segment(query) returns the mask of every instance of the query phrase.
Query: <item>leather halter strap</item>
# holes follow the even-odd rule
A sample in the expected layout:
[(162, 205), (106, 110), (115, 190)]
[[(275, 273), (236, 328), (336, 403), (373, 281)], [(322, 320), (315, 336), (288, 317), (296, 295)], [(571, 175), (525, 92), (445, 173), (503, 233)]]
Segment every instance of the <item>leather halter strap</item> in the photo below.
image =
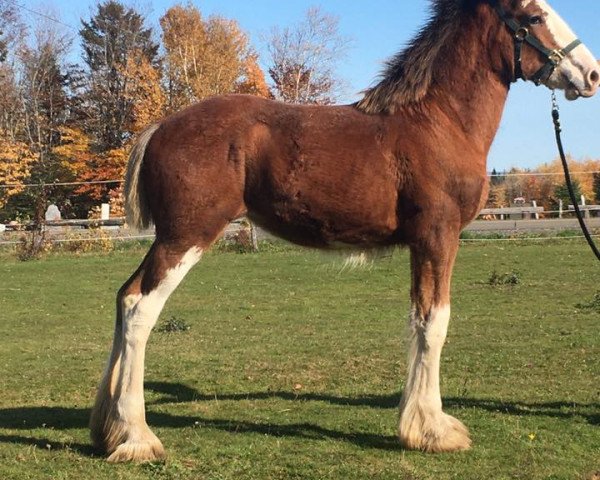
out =
[[(578, 46), (582, 44), (581, 40), (577, 39), (572, 42), (564, 48), (552, 50), (547, 48), (535, 37), (530, 34), (531, 23), (520, 23), (514, 18), (509, 16), (499, 2), (495, 2), (495, 10), (507, 26), (512, 31), (514, 38), (514, 55), (515, 61), (513, 83), (520, 79), (533, 81), (538, 86), (548, 79), (566, 56)], [(527, 79), (524, 75), (522, 68), (522, 47), (525, 42), (544, 55), (547, 61), (531, 78)]]

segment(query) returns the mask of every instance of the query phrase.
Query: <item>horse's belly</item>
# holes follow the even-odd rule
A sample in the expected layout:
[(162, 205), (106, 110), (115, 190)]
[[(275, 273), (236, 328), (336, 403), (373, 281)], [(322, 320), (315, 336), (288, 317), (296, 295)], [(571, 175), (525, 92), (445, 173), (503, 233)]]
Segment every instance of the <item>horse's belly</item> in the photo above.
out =
[(298, 244), (326, 248), (341, 244), (360, 246), (375, 246), (393, 243), (393, 238), (397, 228), (397, 220), (393, 209), (385, 210), (380, 207), (369, 209), (354, 200), (353, 204), (334, 202), (323, 204), (312, 202), (304, 202), (300, 199), (288, 200), (280, 199), (273, 202), (267, 207), (249, 208), (248, 215), (255, 223), (275, 235)]

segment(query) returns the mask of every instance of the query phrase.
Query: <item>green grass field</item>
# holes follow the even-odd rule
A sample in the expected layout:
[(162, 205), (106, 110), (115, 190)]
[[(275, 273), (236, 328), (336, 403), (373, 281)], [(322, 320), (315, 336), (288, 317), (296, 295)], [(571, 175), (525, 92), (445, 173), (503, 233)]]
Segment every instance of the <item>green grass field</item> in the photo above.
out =
[[(475, 448), (466, 453), (433, 455), (401, 450), (396, 441), (397, 406), (404, 379), (406, 349), (404, 340), (409, 288), (408, 253), (401, 250), (363, 270), (341, 271), (341, 261), (311, 251), (289, 248), (271, 248), (257, 254), (211, 253), (204, 258), (169, 301), (158, 324), (170, 319), (191, 326), (181, 333), (154, 333), (148, 346), (146, 369), (147, 420), (162, 440), (169, 456), (165, 464), (108, 465), (89, 447), (87, 416), (112, 338), (114, 293), (142, 258), (143, 249), (128, 249), (107, 254), (51, 255), (42, 260), (23, 263), (4, 253), (0, 260), (0, 479), (404, 479), (408, 480), (483, 479), (586, 479), (600, 468), (600, 311), (593, 297), (600, 289), (600, 270), (584, 244), (575, 240), (558, 243), (524, 244), (494, 243), (462, 246), (453, 283), (453, 314), (442, 362), (442, 390), (446, 410), (469, 425)], [(493, 273), (517, 273), (518, 285), (489, 285)]]

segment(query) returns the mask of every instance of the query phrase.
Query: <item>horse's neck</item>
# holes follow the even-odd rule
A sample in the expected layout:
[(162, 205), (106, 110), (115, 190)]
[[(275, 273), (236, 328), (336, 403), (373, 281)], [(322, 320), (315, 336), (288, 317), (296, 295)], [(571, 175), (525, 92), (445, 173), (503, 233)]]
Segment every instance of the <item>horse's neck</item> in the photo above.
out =
[(457, 127), (459, 132), (463, 133), (466, 141), (482, 153), (482, 162), (484, 162), (499, 127), (509, 88), (509, 84), (502, 77), (499, 67), (502, 52), (500, 46), (496, 48), (488, 45), (490, 37), (477, 18), (471, 28), (465, 27), (465, 34), (455, 42), (453, 59), (447, 59), (441, 69), (443, 75), (433, 84), (429, 93), (424, 102), (434, 102), (436, 107), (447, 120)]

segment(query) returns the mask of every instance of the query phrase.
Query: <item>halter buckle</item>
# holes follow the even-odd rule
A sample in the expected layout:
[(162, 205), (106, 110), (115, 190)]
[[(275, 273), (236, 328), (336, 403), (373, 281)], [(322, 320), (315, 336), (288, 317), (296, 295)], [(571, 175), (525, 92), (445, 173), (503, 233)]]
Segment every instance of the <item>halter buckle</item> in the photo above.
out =
[(556, 66), (558, 66), (566, 56), (564, 52), (562, 50), (556, 49), (551, 52), (548, 57), (550, 62), (551, 62)]
[(529, 29), (525, 27), (521, 27), (516, 30), (514, 35), (516, 39), (520, 41), (524, 41), (529, 35)]

